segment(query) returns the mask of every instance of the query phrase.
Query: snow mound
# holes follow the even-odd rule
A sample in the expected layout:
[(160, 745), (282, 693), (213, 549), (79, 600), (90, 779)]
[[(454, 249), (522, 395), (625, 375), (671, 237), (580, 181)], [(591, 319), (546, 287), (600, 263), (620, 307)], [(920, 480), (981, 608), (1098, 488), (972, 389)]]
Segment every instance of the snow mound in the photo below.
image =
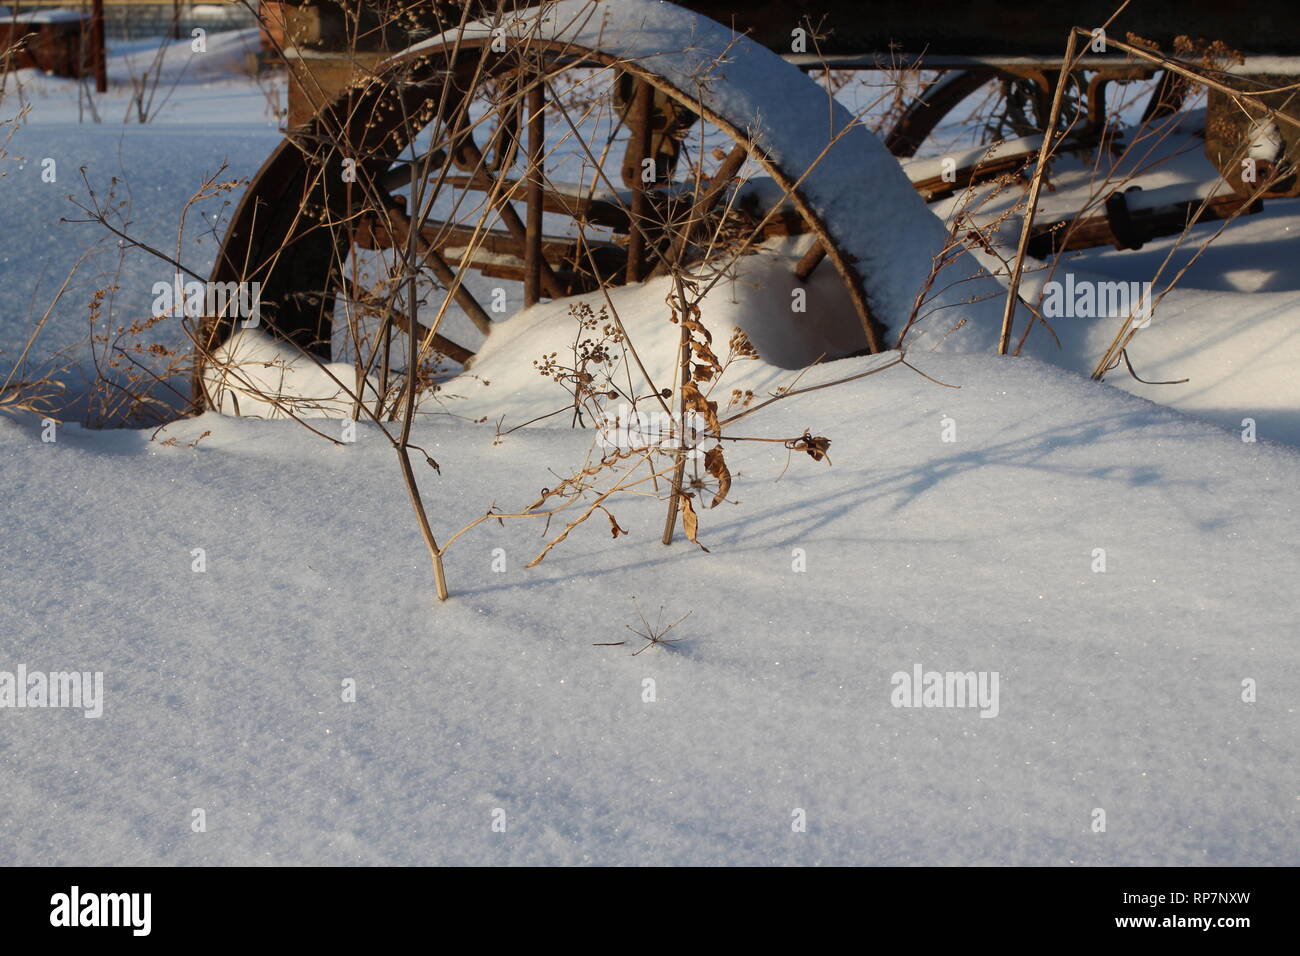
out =
[[(1108, 384), (1237, 431), (1250, 419), (1261, 437), (1300, 445), (1300, 343), (1300, 270), (1295, 269), (1296, 245), (1300, 240), (1300, 199), (1268, 199), (1261, 213), (1240, 217), (1207, 247), (1201, 246), (1224, 225), (1216, 220), (1193, 226), (1185, 240), (1173, 235), (1152, 240), (1139, 250), (1091, 249), (1064, 254), (1045, 264), (1030, 261), (1021, 295), (1034, 303), (1048, 280), (1064, 283), (1069, 274), (1076, 286), (1114, 282), (1142, 283), (1162, 275), (1153, 290), (1159, 294), (1182, 268), (1189, 270), (1157, 306), (1148, 327), (1139, 330), (1127, 351), (1141, 382), (1120, 365), (1105, 377)], [(1205, 156), (1197, 130), (1204, 125), (1203, 110), (1185, 117), (1184, 128), (1116, 168), (1117, 179), (1141, 168), (1133, 183), (1144, 188), (1127, 194), (1135, 209), (1174, 198), (1203, 198), (1226, 188)], [(1089, 376), (1128, 316), (1086, 317), (1068, 315), (1051, 318), (1052, 333), (1036, 326), (1026, 342), (1025, 353)], [(1092, 204), (1090, 212), (1098, 213), (1097, 178), (1092, 165), (1066, 155), (1053, 166), (1053, 191), (1041, 200), (1038, 222), (1051, 222)], [(985, 327), (933, 344), (942, 351), (982, 350), (996, 338), (997, 323), (978, 313), (971, 318)], [(980, 216), (992, 222), (1023, 196), (1009, 190), (981, 209)], [(1001, 236), (1004, 254), (1012, 257), (1020, 227), (1019, 215), (1009, 218)], [(941, 215), (951, 215), (960, 201), (952, 198), (932, 207)], [(1018, 341), (1026, 319), (1019, 317), (1014, 341)], [(916, 342), (914, 355), (927, 346)]]
[(356, 394), (371, 403), (377, 399), (376, 387), (369, 380), (358, 390), (357, 373), (350, 363), (320, 362), (289, 345), (273, 338), (257, 327), (239, 330), (214, 352), (214, 361), (205, 366), (204, 377), (205, 387), (215, 409), (226, 414), (265, 418), (303, 417), (338, 418), (351, 417)]
[[(667, 300), (673, 288), (670, 277), (641, 283), (599, 292), (539, 304), (495, 325), (468, 372), (442, 385), (437, 407), (469, 417), (526, 420), (565, 401), (565, 394), (553, 381), (538, 374), (533, 362), (553, 352), (563, 357), (571, 353), (579, 327), (574, 312), (586, 305), (605, 322), (621, 321), (656, 388), (673, 386), (680, 328), (671, 322)], [(713, 334), (717, 352), (725, 359), (727, 342), (736, 328), (745, 332), (759, 359), (736, 362), (721, 381), (726, 388), (763, 388), (824, 358), (837, 358), (866, 348), (865, 336), (858, 325), (838, 320), (852, 311), (844, 287), (832, 270), (818, 270), (808, 283), (799, 283), (791, 271), (806, 241), (779, 240), (739, 260), (732, 276), (719, 284), (702, 301), (702, 322)], [(289, 344), (272, 339), (260, 329), (239, 330), (218, 353), (219, 362), (233, 366), (231, 373), (210, 372), (207, 378), (212, 395), (220, 394), (220, 412), (257, 417), (283, 417), (286, 411), (266, 398), (274, 395), (291, 404), (299, 417), (338, 417), (351, 407), (338, 383), (354, 384), (355, 372), (344, 362), (321, 365)], [(639, 394), (647, 392), (647, 384), (629, 353), (623, 360)], [(803, 312), (792, 308), (797, 290)], [(426, 395), (420, 408), (434, 409)]]

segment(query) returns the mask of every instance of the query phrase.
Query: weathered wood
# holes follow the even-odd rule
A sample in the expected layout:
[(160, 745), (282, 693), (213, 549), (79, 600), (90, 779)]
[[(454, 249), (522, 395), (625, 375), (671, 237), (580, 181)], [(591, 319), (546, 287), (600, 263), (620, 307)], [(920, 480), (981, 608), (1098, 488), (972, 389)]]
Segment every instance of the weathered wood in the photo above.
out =
[[(387, 302), (383, 297), (363, 287), (356, 287), (342, 278), (339, 282), (339, 294), (344, 298), (362, 305), (371, 307), (377, 311), (386, 310)], [(433, 347), (446, 356), (464, 365), (468, 365), (476, 353), (458, 344), (439, 333), (434, 333), (431, 340)], [(404, 332), (409, 332), (409, 319), (403, 309), (394, 309), (391, 314), (394, 325)], [(417, 333), (422, 339), (428, 337), (429, 329), (417, 321)], [(387, 379), (386, 371), (381, 377)]]
[(1150, 203), (1135, 208), (1130, 198), (1138, 201), (1134, 193), (1116, 193), (1108, 197), (1105, 212), (1035, 226), (1028, 245), (1028, 254), (1040, 259), (1062, 252), (1106, 246), (1122, 249), (1138, 249), (1153, 238), (1181, 233), (1186, 228), (1197, 223), (1226, 219), (1236, 215), (1257, 213), (1262, 210), (1263, 202), (1229, 192), (1205, 200), (1199, 197)]
[[(581, 220), (609, 228), (617, 233), (626, 234), (629, 229), (629, 219), (627, 211), (617, 203), (609, 200), (588, 196), (587, 191), (576, 185), (548, 182), (543, 185), (542, 194), (544, 212), (567, 215), (576, 220)], [(444, 182), (447, 186), (466, 190), (486, 192), (492, 188), (492, 182), (481, 176), (452, 174), (445, 177)], [(502, 190), (514, 194), (527, 187), (523, 179), (499, 178)]]
[(819, 240), (815, 240), (795, 266), (794, 273), (801, 282), (806, 282), (816, 268), (826, 256), (826, 249)]
[[(490, 181), (484, 184), (489, 195), (495, 195), (493, 202), (506, 228), (519, 243), (526, 245), (528, 241), (528, 232), (527, 227), (502, 190), (495, 187), (488, 173), (484, 172), (480, 175)], [(540, 285), (547, 295), (553, 298), (563, 297), (561, 286), (543, 257), (540, 261)], [(487, 170), (481, 153), (472, 140), (467, 139), (461, 148), (476, 168)]]
[[(348, 254), (348, 235), (366, 200), (339, 187), (342, 165), (349, 156), (363, 157), (365, 180), (375, 182), (418, 134), (411, 117), (426, 117), (435, 105), (448, 121), (479, 82), (485, 82), (519, 66), (506, 57), (481, 58), (478, 52), (491, 38), (468, 37), (454, 47), (424, 47), (389, 59), (378, 77), (350, 89), (319, 111), (305, 127), (295, 129), (263, 166), (238, 203), (211, 274), (214, 281), (259, 281), (262, 285), (261, 302), (269, 329), (326, 357), (333, 312), (334, 269)], [(841, 248), (806, 192), (808, 170), (788, 170), (761, 151), (754, 159), (788, 197), (788, 217), (817, 236), (842, 279), (874, 352), (882, 348), (883, 332), (866, 299), (866, 279), (853, 256)], [(569, 65), (625, 70), (664, 95), (694, 111), (723, 134), (754, 152), (746, 126), (699, 100), (698, 90), (680, 90), (663, 76), (644, 72), (619, 54), (577, 46), (569, 40), (536, 39), (530, 51)], [(495, 190), (494, 203), (510, 237), (522, 248), (529, 231), (509, 201), (508, 181), (486, 169), (474, 143), (466, 143), (473, 187)], [(545, 295), (562, 296), (581, 278), (566, 275), (562, 281), (548, 259), (546, 238), (542, 239), (541, 285)], [(787, 213), (784, 208), (766, 219), (761, 235), (796, 232), (796, 227), (775, 226)], [(571, 198), (554, 190), (543, 190), (543, 206), (571, 207)], [(516, 259), (494, 262), (480, 251), (470, 259), (498, 271), (514, 268)], [(678, 201), (673, 187), (661, 187), (646, 198), (669, 204)], [(211, 328), (211, 345), (217, 345), (231, 330), (229, 322)], [(605, 197), (572, 214), (581, 216), (607, 202), (604, 212), (618, 203)], [(458, 84), (450, 98), (439, 95), (444, 83)], [(653, 237), (643, 221), (642, 242)], [(653, 219), (659, 213), (648, 207), (644, 218)], [(444, 187), (453, 180), (439, 172)], [(453, 258), (432, 242), (446, 260)]]
[[(423, 233), (416, 231), (415, 243), (418, 253), (448, 290), (452, 290), (455, 299), (479, 331), (486, 335), (491, 332), (491, 319), (463, 283), (458, 281), (456, 274), (433, 246), (424, 238)], [(403, 210), (394, 204), (387, 212), (397, 244), (403, 246), (407, 244), (411, 223)]]

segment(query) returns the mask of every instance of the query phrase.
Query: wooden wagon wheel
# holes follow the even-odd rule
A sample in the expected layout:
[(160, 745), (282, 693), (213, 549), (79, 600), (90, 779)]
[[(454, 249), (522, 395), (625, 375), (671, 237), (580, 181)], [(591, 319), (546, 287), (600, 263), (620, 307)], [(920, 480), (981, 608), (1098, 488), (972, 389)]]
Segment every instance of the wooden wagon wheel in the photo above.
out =
[[(926, 86), (899, 116), (886, 136), (885, 143), (893, 154), (901, 158), (912, 157), (935, 129), (965, 101), (994, 80), (1002, 81), (1004, 92), (1014, 84), (1028, 89), (1035, 123), (1039, 122), (1038, 117), (1046, 115), (1059, 70), (1023, 67), (981, 67), (943, 72)], [(1072, 81), (1082, 108), (1086, 105), (1086, 117), (1071, 134), (1076, 141), (1084, 142), (1099, 135), (1106, 122), (1106, 87), (1114, 80), (1148, 79), (1153, 71), (1143, 66), (1123, 66), (1097, 71), (1073, 70)], [(1176, 111), (1182, 103), (1182, 87), (1165, 73), (1164, 79), (1157, 85), (1143, 115), (1143, 122)], [(1067, 110), (1062, 117), (1062, 127), (1077, 125)]]
[[(737, 211), (733, 182), (742, 169), (763, 175), (773, 187), (781, 208), (758, 209), (762, 235), (811, 232), (843, 280), (870, 351), (882, 350), (886, 325), (901, 325), (911, 305), (911, 272), (928, 268), (929, 258), (913, 256), (883, 272), (896, 241), (908, 233), (914, 248), (941, 247), (942, 231), (879, 142), (810, 80), (758, 45), (686, 10), (631, 0), (595, 5), (570, 0), (547, 8), (540, 28), (524, 14), (508, 28), (486, 23), (420, 44), (394, 57), (286, 138), (259, 171), (235, 211), (210, 278), (216, 282), (260, 282), (262, 317), (270, 331), (328, 359), (337, 304), (374, 296), (349, 282), (349, 264), (358, 251), (413, 244), (434, 280), (451, 290), (469, 318), (486, 331), (492, 319), (464, 285), (468, 272), (522, 280), (528, 302), (662, 274), (665, 262), (691, 253), (701, 237), (694, 224)], [(606, 92), (630, 76), (634, 94), (624, 111), (611, 110), (629, 149), (661, 174), (664, 166), (650, 154), (657, 103), (672, 103), (677, 125), (684, 114), (700, 117), (682, 141), (694, 151), (673, 180), (616, 188), (602, 162), (590, 163), (584, 189), (557, 186), (549, 175), (546, 130), (571, 131), (577, 119), (560, 92), (564, 77), (577, 71), (603, 78)], [(433, 212), (447, 189), (471, 193), (492, 204), (495, 221), (486, 233)], [(666, 9), (691, 27), (689, 51), (671, 55), (645, 23)], [(786, 111), (780, 124), (762, 125), (765, 99), (745, 88), (764, 81), (774, 71)], [(199, 336), (199, 396), (204, 359), (234, 331), (231, 318), (210, 317)], [(475, 94), (490, 88), (497, 92), (505, 117), (495, 125), (470, 109)], [(863, 228), (863, 210), (891, 223), (887, 235)], [(542, 225), (558, 216), (578, 227), (557, 235), (544, 234)], [(404, 204), (403, 187), (420, 190), (421, 209)], [(443, 352), (464, 359), (469, 353), (444, 340)], [(634, 30), (610, 29), (619, 16)], [(607, 238), (591, 239), (592, 229), (605, 229)]]
[(997, 76), (996, 69), (977, 69), (947, 71), (929, 83), (898, 117), (885, 140), (885, 145), (893, 155), (904, 158), (914, 156), (922, 144), (948, 115), (969, 97)]

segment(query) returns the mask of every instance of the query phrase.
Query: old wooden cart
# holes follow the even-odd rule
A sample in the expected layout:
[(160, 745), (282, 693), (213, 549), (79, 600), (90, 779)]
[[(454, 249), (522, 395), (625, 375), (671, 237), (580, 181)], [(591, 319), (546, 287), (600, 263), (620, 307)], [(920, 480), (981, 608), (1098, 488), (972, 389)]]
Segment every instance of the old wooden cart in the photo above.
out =
[[(666, 261), (708, 254), (697, 232), (664, 225), (742, 214), (766, 236), (807, 234), (808, 249), (793, 268), (801, 280), (824, 263), (842, 278), (871, 352), (887, 348), (899, 308), (878, 278), (889, 253), (882, 242), (910, 207), (890, 203), (899, 181), (880, 178), (878, 142), (895, 157), (910, 157), (961, 102), (994, 82), (1019, 102), (1024, 134), (1041, 133), (1062, 68), (1066, 38), (1073, 26), (1095, 27), (1110, 19), (1113, 4), (1089, 0), (1063, 5), (835, 0), (751, 4), (694, 0), (678, 8), (636, 0), (560, 3), (539, 14), (484, 3), (311, 0), (264, 3), (266, 48), (289, 66), (289, 135), (252, 181), (232, 219), (211, 277), (216, 282), (258, 280), (267, 326), (305, 349), (327, 357), (339, 303), (364, 303), (375, 291), (359, 288), (349, 264), (359, 248), (408, 247), (484, 333), (494, 318), (463, 281), (466, 272), (522, 283), (525, 304), (662, 273)], [(1188, 36), (1246, 54), (1229, 72), (1213, 74), (1229, 87), (1274, 91), (1255, 102), (1289, 110), (1300, 59), (1300, 32), (1290, 0), (1268, 0), (1233, 8), (1212, 0), (1188, 0), (1176, 6), (1135, 1), (1109, 32), (1160, 55), (1146, 59), (1114, 48), (1085, 54), (1071, 63), (1069, 134), (1081, 143), (1104, 134), (1108, 87), (1117, 82), (1155, 80), (1146, 119), (1177, 111), (1190, 79), (1163, 61)], [(881, 135), (826, 127), (826, 106), (799, 112), (789, 104), (816, 102), (812, 71), (901, 70), (938, 71)], [(1193, 202), (1136, 210), (1118, 193), (1100, 215), (1070, 231), (1072, 243), (1132, 246), (1185, 225)], [(1230, 182), (1257, 121), (1217, 89), (1210, 94), (1205, 151)], [(931, 201), (974, 181), (1024, 168), (1037, 154), (1031, 139), (940, 176), (911, 176), (911, 189)], [(547, 133), (580, 124), (582, 113), (609, 117), (605, 127), (574, 141), (605, 148), (589, 159), (586, 184), (564, 183), (547, 167)], [(861, 153), (862, 191), (878, 193), (846, 219), (843, 195), (799, 164), (829, 144)], [(1300, 195), (1300, 129), (1283, 123), (1274, 130), (1280, 146), (1268, 159), (1268, 188), (1251, 197)], [(432, 215), (431, 193), (450, 189), (478, 194), (495, 212), (489, 230)], [(604, 74), (605, 109), (565, 100), (593, 71)], [(747, 162), (775, 188), (730, 195), (727, 188)], [(1248, 200), (1243, 190), (1196, 209), (1202, 217), (1227, 216)], [(199, 351), (205, 356), (231, 333), (231, 318), (211, 319)], [(1045, 222), (1030, 252), (1056, 252), (1058, 230)], [(472, 352), (441, 338), (443, 352), (464, 362)], [(578, 224), (581, 234), (542, 226), (560, 216)], [(697, 75), (705, 61), (716, 67), (705, 83)]]

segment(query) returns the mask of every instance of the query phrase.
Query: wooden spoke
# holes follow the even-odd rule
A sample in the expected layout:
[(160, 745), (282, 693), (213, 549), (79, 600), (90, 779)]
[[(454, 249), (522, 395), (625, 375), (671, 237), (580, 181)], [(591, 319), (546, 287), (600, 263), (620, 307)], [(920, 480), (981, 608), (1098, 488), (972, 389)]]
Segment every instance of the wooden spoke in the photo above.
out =
[[(497, 185), (486, 169), (481, 152), (470, 137), (466, 137), (465, 141), (461, 148), (468, 161), (479, 171), (478, 176), (482, 178), (484, 187), (490, 196), (495, 196), (494, 205), (508, 231), (521, 245), (526, 247), (528, 243), (528, 229), (501, 189)], [(542, 258), (539, 263), (541, 289), (551, 298), (561, 298), (564, 294), (562, 286), (547, 262)]]
[[(455, 272), (425, 236), (424, 230), (418, 230), (415, 236), (416, 249), (421, 257), (447, 289), (452, 290), (454, 298), (477, 329), (485, 335), (491, 332), (491, 319), (463, 283), (459, 281)], [(406, 245), (412, 225), (404, 210), (403, 204), (391, 196), (384, 196), (388, 208), (385, 213), (387, 231), (392, 233), (389, 244)], [(372, 235), (377, 230), (372, 221), (368, 221), (367, 225)], [(358, 243), (364, 245), (365, 240), (359, 237)]]
[[(402, 331), (410, 334), (409, 321), (404, 309), (388, 309), (386, 298), (362, 286), (354, 285), (345, 279), (339, 279), (339, 294), (352, 301), (390, 315), (394, 324)], [(462, 365), (469, 365), (476, 353), (435, 332), (432, 338), (433, 348)], [(417, 321), (416, 333), (422, 340), (428, 337), (429, 329)]]
[(801, 282), (806, 282), (816, 268), (826, 256), (826, 250), (820, 240), (814, 240), (812, 245), (799, 260), (794, 269), (794, 273)]
[(543, 259), (542, 251), (543, 229), (543, 205), (542, 186), (544, 175), (543, 168), (545, 149), (545, 93), (540, 73), (527, 93), (529, 166), (527, 189), (527, 239), (524, 252), (524, 300), (526, 306), (535, 304), (539, 299)]

